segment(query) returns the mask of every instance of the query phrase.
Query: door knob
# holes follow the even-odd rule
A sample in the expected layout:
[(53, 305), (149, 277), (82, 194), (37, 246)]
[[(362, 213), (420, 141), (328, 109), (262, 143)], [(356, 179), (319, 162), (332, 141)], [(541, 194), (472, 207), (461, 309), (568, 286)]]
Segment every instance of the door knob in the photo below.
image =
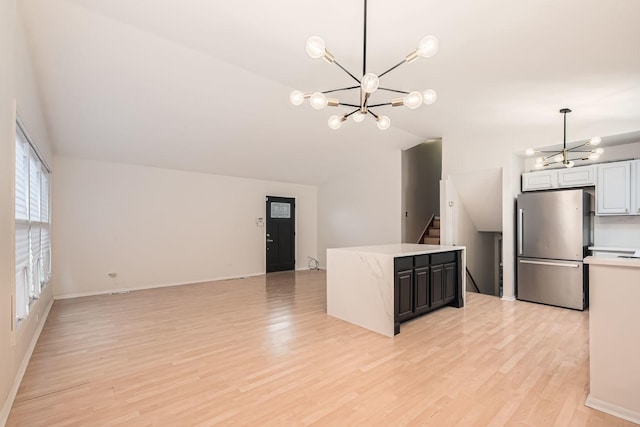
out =
[(267, 239), (267, 243), (271, 243), (274, 241), (271, 239)]

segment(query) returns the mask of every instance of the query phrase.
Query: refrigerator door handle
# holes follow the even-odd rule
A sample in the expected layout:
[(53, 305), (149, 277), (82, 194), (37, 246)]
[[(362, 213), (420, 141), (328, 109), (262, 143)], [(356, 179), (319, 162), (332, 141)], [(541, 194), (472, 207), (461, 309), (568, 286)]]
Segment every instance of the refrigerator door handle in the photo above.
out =
[(543, 265), (548, 266), (566, 267), (575, 268), (579, 268), (581, 264), (575, 263), (566, 263), (548, 262), (540, 261), (524, 260), (520, 260), (520, 263), (527, 264)]
[(522, 255), (523, 253), (523, 229), (524, 211), (523, 209), (519, 209), (518, 234), (518, 246), (519, 254)]

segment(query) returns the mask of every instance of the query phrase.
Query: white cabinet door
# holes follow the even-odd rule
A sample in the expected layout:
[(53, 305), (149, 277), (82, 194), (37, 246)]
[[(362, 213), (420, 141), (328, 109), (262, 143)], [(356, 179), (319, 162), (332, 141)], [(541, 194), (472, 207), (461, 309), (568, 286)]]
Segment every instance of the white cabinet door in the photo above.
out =
[(631, 162), (625, 161), (598, 165), (597, 175), (596, 198), (596, 215), (629, 215), (631, 207), (631, 191), (630, 187), (631, 181)]
[(522, 191), (526, 191), (539, 190), (549, 189), (557, 187), (557, 170), (546, 170), (542, 171), (538, 171), (526, 173), (522, 173)]
[(631, 188), (632, 196), (632, 214), (640, 215), (640, 160), (633, 161), (631, 166), (632, 178)]
[(592, 186), (596, 184), (596, 169), (595, 165), (591, 165), (579, 167), (567, 168), (558, 170), (558, 183), (559, 187), (573, 187)]

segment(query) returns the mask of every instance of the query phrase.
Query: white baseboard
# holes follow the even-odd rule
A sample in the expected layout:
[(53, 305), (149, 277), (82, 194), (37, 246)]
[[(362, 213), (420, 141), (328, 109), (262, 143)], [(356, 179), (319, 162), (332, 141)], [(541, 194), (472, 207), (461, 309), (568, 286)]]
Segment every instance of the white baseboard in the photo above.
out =
[(504, 296), (500, 298), (504, 301), (513, 302), (517, 301), (515, 300), (517, 299), (513, 296)]
[(638, 424), (640, 424), (640, 413), (599, 399), (595, 398), (590, 395), (589, 394), (585, 402), (585, 406), (595, 409), (625, 420)]
[(125, 293), (135, 291), (177, 286), (189, 285), (208, 282), (212, 282), (228, 280), (233, 280), (260, 276), (266, 274), (263, 272), (258, 273), (254, 273), (236, 276), (222, 277), (211, 279), (205, 279), (187, 282), (157, 284), (145, 285), (136, 287), (120, 288), (102, 290), (89, 292), (54, 295), (54, 299), (57, 300), (77, 298), (91, 296)]
[(40, 320), (36, 330), (23, 359), (14, 379), (14, 382), (0, 413), (0, 425), (2, 426), (6, 425), (10, 412), (12, 406), (18, 391), (20, 385), (27, 368), (35, 347), (48, 316), (54, 301), (52, 297)]

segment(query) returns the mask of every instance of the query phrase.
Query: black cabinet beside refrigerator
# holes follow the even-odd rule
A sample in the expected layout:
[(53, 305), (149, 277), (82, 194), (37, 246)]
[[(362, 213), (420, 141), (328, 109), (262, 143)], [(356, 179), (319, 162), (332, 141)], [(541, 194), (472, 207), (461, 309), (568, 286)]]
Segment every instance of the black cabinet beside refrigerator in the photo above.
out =
[(580, 310), (588, 308), (588, 272), (583, 260), (591, 243), (591, 195), (583, 189), (521, 193), (517, 200), (517, 287), (517, 299)]

